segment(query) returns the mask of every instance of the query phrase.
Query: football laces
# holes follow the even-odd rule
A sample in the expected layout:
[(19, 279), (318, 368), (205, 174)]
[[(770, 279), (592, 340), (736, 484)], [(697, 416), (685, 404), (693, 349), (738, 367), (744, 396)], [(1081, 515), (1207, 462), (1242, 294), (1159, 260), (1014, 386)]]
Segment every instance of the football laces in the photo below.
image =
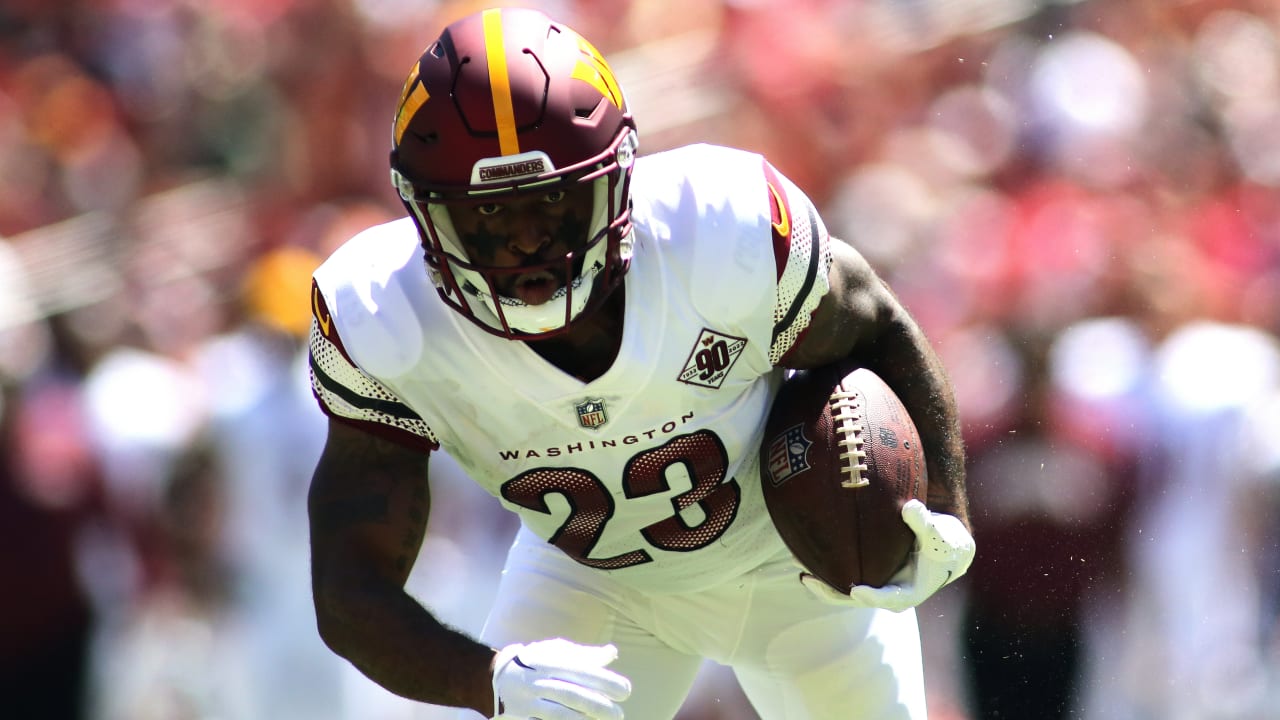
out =
[(865, 475), (868, 471), (864, 446), (865, 427), (863, 421), (862, 405), (859, 394), (838, 389), (831, 396), (830, 401), (834, 425), (839, 437), (837, 443), (842, 449), (840, 456), (842, 473), (848, 476), (840, 483), (843, 488), (856, 488), (868, 486), (870, 482)]

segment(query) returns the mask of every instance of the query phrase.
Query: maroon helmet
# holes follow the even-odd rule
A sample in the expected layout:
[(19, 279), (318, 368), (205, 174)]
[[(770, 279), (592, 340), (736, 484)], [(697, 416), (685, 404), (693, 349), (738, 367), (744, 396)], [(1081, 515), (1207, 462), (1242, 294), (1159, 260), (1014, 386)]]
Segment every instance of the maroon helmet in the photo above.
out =
[[(394, 120), (391, 179), (422, 236), (429, 273), (444, 301), (485, 330), (510, 338), (536, 339), (564, 332), (573, 320), (604, 299), (621, 280), (631, 258), (629, 181), (637, 147), (635, 125), (615, 76), (600, 53), (584, 37), (533, 9), (505, 8), (482, 11), (450, 24), (410, 69)], [(587, 236), (575, 251), (533, 267), (501, 268), (474, 263), (454, 233), (449, 206), (561, 190), (585, 183), (594, 188), (594, 204)], [(545, 303), (534, 305), (498, 293), (495, 278), (541, 269), (561, 271), (570, 280)]]

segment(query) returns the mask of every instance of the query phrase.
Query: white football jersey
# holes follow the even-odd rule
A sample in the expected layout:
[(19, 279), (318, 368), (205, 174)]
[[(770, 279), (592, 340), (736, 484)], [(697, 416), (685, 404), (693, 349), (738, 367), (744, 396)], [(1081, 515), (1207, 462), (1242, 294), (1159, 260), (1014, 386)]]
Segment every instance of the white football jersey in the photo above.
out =
[(579, 562), (649, 591), (674, 592), (705, 588), (745, 571), (782, 551), (760, 494), (758, 450), (769, 405), (783, 376), (779, 368), (828, 288), (829, 237), (810, 201), (758, 155), (721, 147), (697, 145), (639, 158), (633, 172), (632, 189), (635, 250), (625, 281), (624, 337), (616, 361), (603, 376), (585, 383), (544, 361), (526, 344), (490, 335), (445, 305), (428, 277), (416, 227), (407, 218), (365, 230), (336, 251), (313, 275), (312, 388), (327, 414), (416, 447), (445, 449), (474, 480), (520, 516), (525, 526)]

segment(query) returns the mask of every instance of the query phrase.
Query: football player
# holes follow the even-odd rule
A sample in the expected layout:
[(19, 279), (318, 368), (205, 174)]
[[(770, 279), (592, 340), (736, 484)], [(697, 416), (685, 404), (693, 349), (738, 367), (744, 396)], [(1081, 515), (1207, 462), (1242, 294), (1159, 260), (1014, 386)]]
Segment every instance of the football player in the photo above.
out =
[[(311, 366), (314, 393), (330, 418), (327, 442), (310, 490), (314, 594), (320, 632), (330, 647), (388, 690), (423, 702), (467, 708), (492, 717), (670, 719), (677, 713), (704, 658), (730, 666), (762, 718), (925, 718), (922, 660), (914, 607), (965, 572), (973, 554), (963, 487), (963, 456), (952, 390), (922, 331), (854, 248), (829, 236), (810, 199), (760, 155), (702, 144), (639, 157), (637, 128), (610, 65), (585, 38), (534, 10), (493, 8), (451, 23), (411, 67), (392, 121), (391, 176), (408, 216), (357, 234), (314, 273)], [(762, 500), (757, 454), (767, 411), (787, 368), (810, 368), (852, 356), (885, 379), (912, 413), (928, 451), (929, 499), (903, 510), (919, 541), (908, 567), (885, 588), (856, 587), (846, 596), (802, 574), (772, 526)], [(429, 510), (428, 460), (436, 449), (447, 451), (471, 477), (522, 520), (490, 615), (479, 639), (446, 627), (403, 589), (423, 537)]]

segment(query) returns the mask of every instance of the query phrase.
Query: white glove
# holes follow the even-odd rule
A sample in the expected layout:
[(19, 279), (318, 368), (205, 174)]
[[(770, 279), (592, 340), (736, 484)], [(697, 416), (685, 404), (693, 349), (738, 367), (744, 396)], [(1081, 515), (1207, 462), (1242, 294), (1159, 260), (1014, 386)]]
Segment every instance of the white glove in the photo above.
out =
[(513, 720), (623, 720), (623, 711), (619, 703), (631, 694), (631, 685), (629, 679), (604, 667), (617, 658), (617, 649), (614, 645), (588, 646), (558, 638), (526, 644), (511, 644), (500, 650), (495, 660), (493, 679), (495, 706), (494, 720), (502, 718)]
[(901, 612), (919, 605), (943, 587), (962, 576), (969, 568), (975, 553), (975, 540), (959, 519), (951, 515), (930, 512), (920, 500), (911, 500), (904, 505), (901, 516), (916, 536), (915, 549), (910, 555), (907, 565), (882, 588), (855, 584), (847, 596), (813, 575), (801, 574), (801, 582), (820, 599), (833, 604), (880, 608)]

